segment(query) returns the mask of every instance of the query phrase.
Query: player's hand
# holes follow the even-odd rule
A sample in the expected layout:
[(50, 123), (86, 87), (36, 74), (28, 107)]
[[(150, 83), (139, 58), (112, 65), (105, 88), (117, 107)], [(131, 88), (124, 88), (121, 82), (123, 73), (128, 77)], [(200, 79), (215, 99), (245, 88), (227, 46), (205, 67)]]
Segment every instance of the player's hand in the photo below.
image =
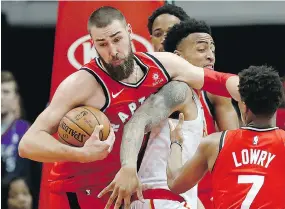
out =
[(80, 160), (81, 163), (85, 163), (92, 162), (106, 158), (111, 151), (113, 147), (113, 145), (115, 141), (115, 135), (113, 130), (111, 127), (110, 132), (108, 138), (104, 141), (100, 141), (99, 134), (102, 129), (103, 129), (103, 125), (97, 125), (89, 139), (87, 140), (82, 148), (80, 148), (83, 156)]
[(134, 192), (137, 192), (137, 196), (140, 201), (143, 201), (142, 188), (141, 184), (137, 175), (137, 172), (136, 167), (133, 167), (123, 166), (120, 170), (116, 175), (114, 179), (107, 187), (102, 190), (98, 196), (98, 198), (102, 197), (102, 196), (111, 191), (112, 191), (112, 193), (106, 205), (105, 209), (109, 209), (110, 207), (114, 202), (116, 200), (114, 209), (119, 209), (119, 208), (122, 204), (122, 199), (124, 203), (124, 209), (129, 209), (130, 207), (130, 201), (131, 197)]
[(179, 116), (179, 121), (177, 125), (176, 124), (176, 128), (174, 125), (171, 119), (169, 119), (170, 138), (171, 142), (177, 141), (182, 144), (184, 140), (184, 138), (182, 130), (182, 126), (184, 121), (184, 117), (183, 113), (180, 113)]

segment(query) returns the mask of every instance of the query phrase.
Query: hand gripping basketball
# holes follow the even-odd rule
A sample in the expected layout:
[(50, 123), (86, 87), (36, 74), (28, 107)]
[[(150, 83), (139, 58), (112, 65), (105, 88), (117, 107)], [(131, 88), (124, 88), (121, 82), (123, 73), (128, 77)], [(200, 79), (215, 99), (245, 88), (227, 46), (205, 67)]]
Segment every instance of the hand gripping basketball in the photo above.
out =
[(115, 141), (115, 136), (114, 132), (112, 128), (110, 128), (110, 132), (108, 137), (105, 141), (101, 141), (99, 135), (100, 131), (103, 129), (103, 125), (96, 125), (94, 130), (92, 134), (89, 139), (85, 142), (84, 146), (80, 148), (83, 154), (82, 163), (86, 163), (104, 159), (105, 158), (106, 158), (111, 151), (113, 147), (113, 145)]

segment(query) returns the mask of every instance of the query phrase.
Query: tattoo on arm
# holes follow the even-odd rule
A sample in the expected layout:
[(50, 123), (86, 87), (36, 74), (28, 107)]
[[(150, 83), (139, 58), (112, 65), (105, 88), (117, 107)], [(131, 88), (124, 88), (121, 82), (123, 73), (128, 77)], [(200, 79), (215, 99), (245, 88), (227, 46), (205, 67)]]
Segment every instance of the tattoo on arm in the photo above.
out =
[(172, 81), (165, 85), (159, 92), (154, 95), (150, 96), (138, 110), (134, 114), (127, 124), (124, 127), (124, 129), (120, 153), (122, 166), (129, 165), (136, 166), (137, 158), (143, 139), (145, 132), (151, 131), (151, 128), (159, 124), (163, 120), (167, 118), (170, 114), (186, 101), (187, 94), (191, 91), (187, 84), (182, 82), (176, 81)]

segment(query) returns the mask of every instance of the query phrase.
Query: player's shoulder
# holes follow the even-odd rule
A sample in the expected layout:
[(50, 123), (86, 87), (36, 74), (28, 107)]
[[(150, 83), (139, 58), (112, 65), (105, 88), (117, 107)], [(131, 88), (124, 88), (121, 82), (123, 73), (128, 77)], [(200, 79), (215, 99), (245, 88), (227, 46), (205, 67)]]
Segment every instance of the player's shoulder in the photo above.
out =
[(283, 141), (285, 147), (285, 131), (284, 130), (279, 128), (279, 129), (276, 130), (279, 134), (282, 141)]
[(278, 128), (277, 130), (281, 135), (281, 136), (285, 138), (285, 130)]
[(201, 141), (200, 146), (202, 150), (206, 151), (210, 149), (210, 150), (215, 149), (217, 148), (215, 147), (219, 144), (221, 137), (226, 133), (224, 132), (216, 132), (214, 133), (213, 133), (207, 136), (202, 140)]
[(79, 70), (71, 74), (62, 81), (57, 89), (57, 93), (59, 91), (63, 94), (74, 94), (80, 90), (84, 92), (87, 91), (94, 91), (98, 86), (99, 85), (97, 81), (92, 74), (84, 70)]

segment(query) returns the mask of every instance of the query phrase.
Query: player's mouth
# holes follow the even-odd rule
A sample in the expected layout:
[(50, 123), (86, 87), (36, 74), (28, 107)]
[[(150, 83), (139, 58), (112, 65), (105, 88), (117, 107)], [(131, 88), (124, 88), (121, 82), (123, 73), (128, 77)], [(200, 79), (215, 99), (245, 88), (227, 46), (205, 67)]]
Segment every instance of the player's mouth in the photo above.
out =
[(114, 66), (118, 66), (122, 64), (124, 61), (125, 60), (114, 60), (116, 61), (112, 61), (112, 65)]
[(209, 65), (205, 65), (204, 68), (208, 68), (209, 69), (214, 70), (214, 65), (212, 64), (207, 64)]

